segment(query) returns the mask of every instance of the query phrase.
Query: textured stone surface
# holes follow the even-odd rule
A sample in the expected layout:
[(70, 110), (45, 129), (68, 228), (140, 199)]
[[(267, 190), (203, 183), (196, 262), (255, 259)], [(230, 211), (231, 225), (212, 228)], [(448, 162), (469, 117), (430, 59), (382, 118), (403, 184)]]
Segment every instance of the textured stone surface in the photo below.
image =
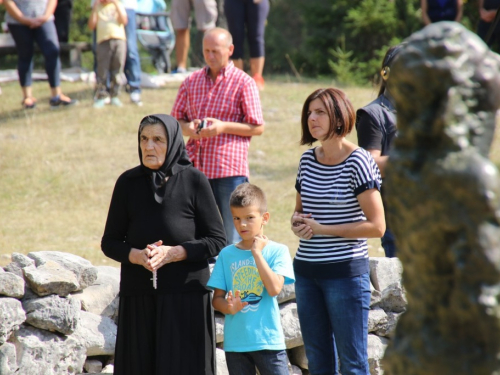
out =
[(402, 264), (398, 258), (374, 257), (369, 259), (370, 271), (370, 277), (373, 287), (378, 291), (382, 292), (390, 285), (395, 283), (400, 282), (402, 275)]
[(24, 311), (23, 311), (21, 302), (16, 299), (12, 298), (0, 298), (0, 346), (8, 339), (12, 332), (19, 328), (20, 325), (26, 320), (26, 316)]
[(217, 348), (216, 351), (217, 371), (217, 375), (229, 375), (229, 372), (227, 368), (227, 365), (224, 351), (221, 349)]
[(216, 343), (222, 343), (224, 340), (224, 326), (225, 318), (223, 314), (218, 312), (215, 313), (216, 334)]
[(396, 102), (398, 132), (386, 172), (386, 200), (390, 208), (389, 225), (398, 240), (398, 255), (404, 267), (403, 280), (409, 306), (399, 320), (394, 337), (387, 349), (384, 359), (385, 375), (451, 375), (496, 374), (500, 368), (500, 182), (498, 169), (487, 159), (494, 133), (496, 112), (500, 105), (500, 57), (491, 51), (476, 35), (457, 23), (439, 22), (428, 26), (411, 36), (394, 61), (387, 85)]
[(24, 279), (11, 272), (2, 272), (0, 275), (0, 295), (17, 298), (22, 298), (24, 294), (25, 284)]
[(56, 331), (68, 335), (75, 331), (80, 318), (80, 302), (71, 298), (62, 298), (56, 295), (52, 295), (46, 297), (26, 300), (23, 304), (23, 308), (26, 313), (26, 322), (37, 328), (44, 329), (52, 332)]
[(406, 296), (400, 280), (388, 286), (382, 291), (381, 295), (381, 299), (378, 305), (382, 308), (387, 312), (391, 311), (398, 313), (405, 312), (407, 304)]
[(44, 330), (40, 330), (30, 326), (23, 326), (13, 335), (12, 342), (16, 346), (17, 360), (19, 367), (18, 373), (25, 375), (70, 375), (82, 372), (86, 355), (85, 349), (81, 343), (68, 336), (68, 337), (55, 334)]
[(381, 375), (384, 373), (382, 368), (381, 361), (389, 341), (388, 339), (371, 334), (368, 334), (368, 356), (369, 360), (370, 375)]
[(97, 273), (97, 279), (95, 280), (93, 285), (89, 286), (79, 293), (72, 294), (72, 297), (81, 301), (82, 310), (96, 314), (106, 316), (116, 321), (118, 312), (119, 298), (118, 296), (119, 292), (120, 272), (119, 268), (107, 266), (96, 267)]
[(308, 369), (308, 361), (306, 355), (305, 348), (302, 344), (302, 346), (295, 347), (290, 350), (291, 356), (290, 356), (293, 363), (303, 369)]
[(280, 305), (281, 322), (283, 329), (285, 340), (286, 348), (289, 349), (298, 346), (303, 345), (302, 333), (301, 331), (297, 313), (297, 304), (294, 302), (288, 302)]
[(288, 285), (284, 285), (282, 289), (277, 298), (279, 304), (292, 300), (295, 300), (295, 284), (286, 284)]
[(87, 312), (81, 311), (80, 314), (80, 323), (75, 331), (71, 336), (73, 338), (85, 347), (87, 356), (110, 355), (114, 355), (117, 327), (113, 320), (107, 317), (101, 316)]
[(48, 261), (36, 268), (33, 266), (23, 268), (23, 272), (30, 288), (40, 296), (44, 296), (52, 294), (57, 294), (61, 296), (66, 296), (70, 293), (79, 290), (80, 286), (74, 273), (66, 269), (58, 263), (52, 261)]
[(84, 364), (84, 368), (87, 373), (100, 373), (103, 367), (102, 362), (96, 359), (87, 359)]
[(0, 374), (5, 375), (14, 375), (18, 368), (16, 360), (16, 355), (15, 346), (12, 344), (7, 342), (0, 346)]
[(97, 268), (92, 265), (88, 260), (73, 254), (69, 253), (54, 251), (42, 251), (38, 252), (32, 252), (27, 255), (33, 259), (38, 267), (49, 261), (53, 261), (61, 265), (68, 270), (74, 273), (76, 277), (81, 289), (83, 289), (93, 284), (97, 278)]
[(35, 265), (34, 260), (33, 260), (22, 254), (18, 253), (13, 253), (11, 257), (12, 262), (8, 264), (5, 268), (6, 271), (13, 273), (20, 277), (24, 278), (23, 271), (22, 273), (22, 268), (32, 265), (33, 266)]

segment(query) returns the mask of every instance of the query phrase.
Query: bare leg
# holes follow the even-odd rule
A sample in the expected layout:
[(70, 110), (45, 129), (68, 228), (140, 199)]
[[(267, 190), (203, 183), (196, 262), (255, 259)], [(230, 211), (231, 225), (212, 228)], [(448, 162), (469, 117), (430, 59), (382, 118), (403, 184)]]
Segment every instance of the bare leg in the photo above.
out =
[(250, 58), (250, 65), (251, 75), (253, 79), (254, 79), (259, 90), (263, 90), (264, 88), (265, 83), (263, 78), (262, 75), (265, 61), (265, 57), (259, 57), (255, 58)]
[(234, 59), (232, 60), (235, 66), (236, 67), (240, 69), (240, 70), (244, 70), (244, 64), (243, 59)]
[(22, 87), (23, 96), (23, 100), (22, 103), (25, 108), (33, 108), (30, 106), (34, 106), (36, 102), (36, 100), (32, 95), (32, 87), (30, 86), (24, 86), (26, 87)]
[(187, 58), (190, 45), (190, 38), (189, 29), (177, 29), (176, 32), (176, 41), (175, 50), (176, 54), (177, 68), (182, 68), (187, 69)]
[(251, 58), (250, 61), (250, 68), (251, 74), (250, 74), (252, 77), (258, 74), (258, 75), (262, 76), (263, 71), (265, 62), (265, 57), (258, 57), (256, 58)]

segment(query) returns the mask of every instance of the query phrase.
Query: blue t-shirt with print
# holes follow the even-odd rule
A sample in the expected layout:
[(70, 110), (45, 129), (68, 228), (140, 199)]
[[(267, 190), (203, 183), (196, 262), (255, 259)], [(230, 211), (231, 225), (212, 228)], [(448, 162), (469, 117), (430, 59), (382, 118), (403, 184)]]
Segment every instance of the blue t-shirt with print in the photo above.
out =
[[(224, 350), (230, 352), (247, 352), (261, 350), (284, 350), (286, 347), (280, 319), (280, 315), (277, 297), (271, 297), (265, 288), (260, 276), (253, 256), (250, 250), (242, 250), (233, 245), (229, 245), (221, 251), (207, 285), (209, 287), (234, 292), (239, 289), (242, 301), (249, 303), (239, 312), (233, 315), (226, 315), (224, 329)], [(262, 252), (264, 258), (274, 273), (284, 276), (284, 284), (292, 284), (295, 280), (291, 258), (287, 246), (269, 240)]]

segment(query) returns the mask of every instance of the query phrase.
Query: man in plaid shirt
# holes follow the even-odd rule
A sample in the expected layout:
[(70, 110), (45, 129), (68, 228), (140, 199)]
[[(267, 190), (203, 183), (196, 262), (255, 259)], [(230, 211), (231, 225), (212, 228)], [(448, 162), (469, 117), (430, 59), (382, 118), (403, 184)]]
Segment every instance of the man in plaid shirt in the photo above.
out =
[[(238, 241), (239, 236), (234, 227), (228, 199), (238, 185), (249, 180), (248, 153), (251, 137), (261, 135), (264, 130), (264, 124), (259, 94), (255, 81), (243, 71), (235, 67), (230, 58), (234, 49), (230, 33), (226, 29), (215, 28), (206, 32), (203, 41), (203, 54), (207, 66), (191, 74), (181, 85), (171, 113), (181, 124), (184, 136), (190, 136), (186, 146), (188, 154), (195, 167), (202, 171), (209, 180), (224, 223), (228, 244)], [(207, 120), (207, 127), (197, 130), (202, 120)]]

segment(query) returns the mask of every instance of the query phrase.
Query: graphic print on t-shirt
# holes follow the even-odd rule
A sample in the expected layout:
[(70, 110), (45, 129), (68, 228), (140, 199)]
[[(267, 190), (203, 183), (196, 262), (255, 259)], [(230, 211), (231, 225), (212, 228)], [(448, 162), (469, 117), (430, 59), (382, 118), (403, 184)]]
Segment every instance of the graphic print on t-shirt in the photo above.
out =
[(231, 264), (231, 270), (233, 278), (233, 295), (237, 289), (240, 291), (240, 295), (242, 302), (246, 302), (249, 304), (243, 308), (240, 312), (257, 311), (258, 309), (259, 303), (262, 298), (262, 295), (264, 287), (254, 260), (253, 258), (249, 259), (236, 261)]

